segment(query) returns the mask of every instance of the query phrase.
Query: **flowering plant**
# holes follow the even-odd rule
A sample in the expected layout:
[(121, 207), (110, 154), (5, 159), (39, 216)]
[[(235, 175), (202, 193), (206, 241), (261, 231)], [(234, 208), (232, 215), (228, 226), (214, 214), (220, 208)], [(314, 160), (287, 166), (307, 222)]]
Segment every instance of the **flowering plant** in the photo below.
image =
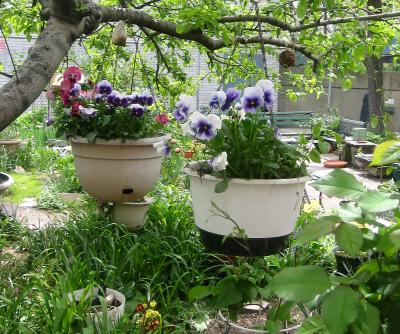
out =
[(150, 137), (162, 131), (164, 126), (169, 122), (167, 115), (157, 111), (155, 98), (147, 92), (135, 93), (128, 95), (115, 90), (107, 80), (102, 80), (96, 84), (90, 81), (81, 83), (82, 73), (78, 67), (69, 67), (64, 73), (59, 92), (47, 94), (53, 100), (56, 95), (60, 95), (56, 102), (55, 120), (49, 118), (46, 124), (50, 125), (54, 122), (58, 129), (58, 134), (70, 137), (80, 136), (87, 138), (89, 142), (93, 142), (96, 138), (109, 139), (136, 139)]
[(194, 111), (194, 99), (187, 96), (181, 96), (180, 101), (176, 103), (175, 118), (182, 123), (183, 133), (192, 137), (199, 146), (203, 146), (204, 160), (200, 169), (202, 173), (209, 173), (226, 180), (232, 178), (259, 179), (280, 179), (300, 177), (306, 175), (306, 163), (309, 159), (305, 139), (301, 138), (298, 146), (292, 146), (280, 141), (279, 130), (270, 123), (266, 110), (271, 110), (275, 99), (275, 93), (272, 82), (268, 80), (261, 80), (253, 87), (248, 87), (242, 92), (234, 88), (229, 88), (226, 92), (218, 91), (212, 96), (206, 112)]
[(139, 333), (148, 333), (156, 331), (161, 328), (162, 324), (161, 323), (161, 317), (160, 313), (156, 309), (157, 303), (153, 300), (148, 303), (137, 304), (134, 311), (134, 318), (139, 326)]

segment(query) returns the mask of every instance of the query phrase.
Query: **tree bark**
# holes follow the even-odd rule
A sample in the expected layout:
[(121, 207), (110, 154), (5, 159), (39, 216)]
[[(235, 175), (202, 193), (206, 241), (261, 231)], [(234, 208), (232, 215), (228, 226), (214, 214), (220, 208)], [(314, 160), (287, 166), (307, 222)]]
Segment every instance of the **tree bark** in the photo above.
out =
[[(377, 127), (373, 129), (377, 134), (382, 134), (384, 130), (383, 119), (384, 92), (383, 85), (383, 62), (382, 57), (378, 57), (374, 55), (366, 58), (365, 64), (366, 63), (368, 79), (368, 88), (369, 110), (369, 116), (376, 115), (379, 120)], [(376, 11), (381, 12), (382, 8), (382, 0), (368, 0), (368, 6), (373, 7)], [(371, 36), (372, 32), (368, 30), (368, 35)]]
[(6, 127), (29, 107), (39, 96), (50, 80), (52, 75), (56, 70), (76, 39), (80, 36), (83, 30), (83, 24), (74, 25), (51, 16), (47, 25), (38, 37), (34, 45), (29, 49), (28, 56), (18, 71), (18, 81), (15, 75), (0, 89), (0, 132)]

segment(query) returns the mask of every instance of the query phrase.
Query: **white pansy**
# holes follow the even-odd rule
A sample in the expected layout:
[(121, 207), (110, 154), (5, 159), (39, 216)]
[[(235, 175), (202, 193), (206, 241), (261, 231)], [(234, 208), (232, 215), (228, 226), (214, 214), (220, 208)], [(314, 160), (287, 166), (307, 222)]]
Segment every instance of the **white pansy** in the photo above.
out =
[(227, 157), (227, 153), (225, 152), (223, 152), (217, 156), (212, 160), (211, 165), (214, 171), (218, 171), (217, 172), (225, 170), (227, 165), (228, 165)]
[(260, 80), (256, 83), (256, 87), (257, 86), (261, 88), (263, 92), (270, 90), (273, 90), (273, 82), (270, 80), (262, 79), (264, 80)]
[(195, 133), (191, 127), (191, 121), (188, 121), (186, 122), (182, 124), (181, 123), (181, 127), (183, 135), (188, 136), (193, 136)]

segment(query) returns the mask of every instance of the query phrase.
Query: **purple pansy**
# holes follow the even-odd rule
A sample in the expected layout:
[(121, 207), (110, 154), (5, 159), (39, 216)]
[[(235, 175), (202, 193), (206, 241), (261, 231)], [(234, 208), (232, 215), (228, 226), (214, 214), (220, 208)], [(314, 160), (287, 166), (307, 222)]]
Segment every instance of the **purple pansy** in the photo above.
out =
[(244, 90), (244, 94), (242, 98), (241, 99), (241, 104), (243, 108), (246, 112), (254, 112), (260, 107), (264, 105), (264, 94), (261, 88), (257, 86), (255, 87), (249, 87)]
[(50, 116), (46, 121), (46, 126), (51, 126), (54, 122), (54, 121)]
[(100, 103), (104, 101), (105, 98), (106, 97), (100, 94), (97, 94), (95, 97), (95, 101), (96, 103)]
[(140, 117), (143, 116), (145, 110), (143, 106), (139, 104), (134, 104), (132, 105), (131, 106), (131, 114), (136, 117)]
[(216, 136), (217, 130), (221, 128), (221, 124), (222, 124), (221, 120), (218, 116), (214, 114), (210, 114), (206, 116), (198, 112), (196, 112), (190, 117), (191, 123), (190, 125), (194, 133), (195, 137), (201, 140), (209, 140)]
[(139, 103), (143, 104), (141, 105), (146, 105), (151, 106), (154, 102), (154, 98), (150, 93), (146, 92), (145, 92), (139, 95)]
[(81, 88), (80, 84), (76, 83), (75, 83), (70, 90), (69, 95), (72, 96), (79, 96), (80, 92), (81, 92)]
[(132, 94), (127, 96), (129, 101), (129, 103), (133, 104), (137, 104), (139, 101), (139, 95), (136, 93), (132, 93)]
[(162, 141), (160, 142), (154, 143), (153, 146), (157, 151), (158, 153), (163, 155), (164, 156), (169, 156), (171, 151), (171, 149), (167, 142)]
[(127, 107), (129, 103), (129, 100), (127, 96), (122, 94), (121, 93), (120, 100), (121, 98), (120, 102), (120, 106), (125, 107)]
[(173, 114), (174, 118), (178, 120), (179, 121), (186, 121), (191, 113), (192, 113), (194, 109), (195, 103), (194, 97), (186, 95), (180, 95), (180, 100), (176, 103), (175, 108), (176, 108)]
[(119, 94), (119, 92), (115, 90), (111, 92), (107, 97), (107, 101), (109, 104), (113, 104), (114, 97), (118, 94)]
[(103, 95), (109, 95), (112, 91), (112, 87), (110, 83), (106, 80), (101, 80), (97, 85), (99, 93)]
[(272, 107), (275, 100), (275, 92), (274, 90), (272, 81), (268, 80), (261, 80), (257, 82), (256, 87), (260, 87), (263, 92), (264, 96), (264, 105), (267, 109), (268, 108)]
[(225, 103), (227, 99), (227, 96), (225, 92), (221, 91), (216, 91), (213, 95), (209, 103), (209, 106), (212, 108), (218, 108), (222, 107)]
[(221, 106), (221, 110), (223, 111), (227, 111), (231, 106), (234, 101), (239, 98), (241, 94), (240, 90), (237, 89), (233, 87), (230, 87), (226, 92), (226, 99), (225, 103)]

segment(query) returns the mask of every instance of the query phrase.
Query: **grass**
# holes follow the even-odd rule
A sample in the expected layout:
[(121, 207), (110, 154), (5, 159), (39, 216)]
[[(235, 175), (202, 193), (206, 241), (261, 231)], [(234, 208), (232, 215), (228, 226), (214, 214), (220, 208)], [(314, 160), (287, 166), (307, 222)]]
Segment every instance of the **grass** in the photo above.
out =
[(44, 183), (44, 175), (30, 173), (22, 174), (10, 173), (15, 182), (13, 186), (9, 188), (5, 194), (3, 194), (3, 202), (10, 202), (16, 204), (20, 204), (23, 200), (25, 198), (29, 197), (38, 198), (41, 194)]

